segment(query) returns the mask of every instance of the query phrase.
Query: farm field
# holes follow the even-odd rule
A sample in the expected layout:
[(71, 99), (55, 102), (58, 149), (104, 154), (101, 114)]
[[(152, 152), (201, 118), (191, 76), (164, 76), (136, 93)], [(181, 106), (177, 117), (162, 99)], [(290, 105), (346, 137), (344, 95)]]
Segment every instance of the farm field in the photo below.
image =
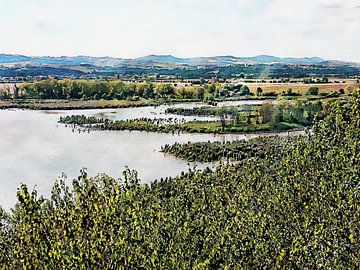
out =
[(284, 91), (286, 92), (290, 87), (293, 92), (301, 94), (307, 94), (306, 93), (310, 87), (318, 87), (320, 92), (329, 93), (333, 91), (337, 91), (337, 92), (341, 89), (345, 90), (350, 89), (360, 89), (360, 84), (355, 82), (349, 82), (347, 83), (338, 83), (316, 84), (308, 84), (298, 83), (294, 84), (290, 83), (283, 84), (261, 83), (249, 83), (247, 84), (251, 91), (251, 92), (255, 93), (257, 88), (261, 87), (264, 93), (271, 93), (269, 92), (281, 93)]

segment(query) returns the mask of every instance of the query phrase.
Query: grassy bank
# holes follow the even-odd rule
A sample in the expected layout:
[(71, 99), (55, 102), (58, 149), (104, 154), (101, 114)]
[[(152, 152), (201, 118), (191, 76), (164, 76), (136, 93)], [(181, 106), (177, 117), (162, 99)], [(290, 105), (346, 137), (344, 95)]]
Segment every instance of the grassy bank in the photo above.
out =
[[(199, 102), (204, 101), (196, 98), (192, 99), (185, 99), (163, 98), (158, 98), (156, 99), (149, 99), (127, 100), (116, 100), (118, 99), (108, 100), (103, 99), (97, 100), (87, 100), (73, 99), (69, 100), (59, 99), (14, 99), (0, 100), (0, 109), (6, 109), (13, 108), (37, 110), (70, 110), (93, 109), (120, 108), (147, 106), (154, 106), (158, 105), (182, 103)], [(236, 98), (231, 98), (217, 99), (211, 102), (211, 104), (218, 104), (227, 101), (260, 100), (268, 100), (272, 98), (249, 96), (248, 97)]]
[(116, 108), (120, 108), (135, 107), (152, 105), (156, 103), (151, 100), (94, 100), (48, 100), (32, 99), (30, 100), (14, 100), (4, 101), (0, 102), (0, 109), (13, 108), (27, 109), (38, 110), (66, 110), (89, 109), (97, 109)]

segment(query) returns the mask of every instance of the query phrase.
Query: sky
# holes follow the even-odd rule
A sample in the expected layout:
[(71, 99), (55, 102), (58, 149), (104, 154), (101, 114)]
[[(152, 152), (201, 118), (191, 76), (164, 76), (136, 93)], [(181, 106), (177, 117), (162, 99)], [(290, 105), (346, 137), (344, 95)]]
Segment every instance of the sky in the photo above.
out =
[(213, 56), (218, 55), (251, 56), (265, 54), (280, 56), (305, 57), (317, 56), (327, 59), (353, 61), (360, 62), (360, 0), (180, 0), (0, 0), (0, 53), (10, 53), (37, 56), (49, 55), (54, 56), (65, 55), (69, 56), (82, 55), (133, 58), (151, 54), (170, 54), (180, 57)]

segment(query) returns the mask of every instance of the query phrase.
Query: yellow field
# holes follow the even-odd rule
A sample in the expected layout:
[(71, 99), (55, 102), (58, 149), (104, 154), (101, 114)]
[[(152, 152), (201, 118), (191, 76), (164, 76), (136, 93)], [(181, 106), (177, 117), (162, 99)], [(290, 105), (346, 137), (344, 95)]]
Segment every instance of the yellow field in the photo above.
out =
[(319, 88), (321, 93), (322, 92), (327, 92), (338, 91), (341, 89), (347, 90), (350, 86), (351, 87), (355, 89), (359, 89), (360, 88), (360, 84), (356, 83), (341, 83), (319, 84), (285, 84), (255, 83), (249, 83), (247, 84), (251, 91), (255, 93), (257, 88), (261, 87), (264, 93), (274, 92), (276, 93), (280, 93), (284, 91), (286, 92), (290, 87), (294, 93), (295, 92), (302, 94), (306, 93), (310, 87), (314, 86)]

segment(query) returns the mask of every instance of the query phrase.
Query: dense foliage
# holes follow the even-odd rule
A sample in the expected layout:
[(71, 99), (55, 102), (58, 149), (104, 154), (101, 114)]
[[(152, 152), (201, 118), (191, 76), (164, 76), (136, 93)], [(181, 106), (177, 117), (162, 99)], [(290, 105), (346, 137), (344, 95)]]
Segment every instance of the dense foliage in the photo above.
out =
[(247, 141), (243, 140), (227, 142), (199, 142), (195, 143), (189, 142), (185, 144), (177, 143), (170, 145), (167, 144), (162, 147), (161, 151), (168, 154), (172, 154), (177, 157), (191, 161), (209, 162), (214, 161), (218, 161), (223, 159), (230, 160), (242, 160), (254, 157), (264, 158), (268, 154), (272, 153), (274, 151), (280, 151), (285, 148), (290, 139), (292, 140), (295, 138), (283, 138), (276, 136), (272, 136), (268, 137), (258, 137)]
[(338, 102), (330, 107), (328, 116), (313, 127), (312, 133), (288, 145), (286, 150), (275, 152), (264, 158), (255, 157), (233, 165), (221, 165), (214, 171), (195, 172), (191, 171), (175, 179), (168, 179), (148, 185), (139, 183), (135, 173), (126, 170), (122, 181), (103, 176), (89, 178), (84, 171), (79, 178), (73, 181), (72, 191), (61, 180), (54, 185), (51, 199), (45, 200), (22, 184), (17, 193), (18, 203), (10, 213), (0, 212), (0, 264), (3, 269), (136, 269), (221, 269), (250, 268), (263, 269), (276, 268), (299, 269), (359, 269), (360, 237), (360, 95), (358, 91), (349, 102), (343, 103)]
[(53, 79), (49, 80), (37, 81), (33, 83), (26, 83), (21, 86), (24, 91), (27, 98), (54, 99), (124, 99), (136, 96), (149, 98), (155, 96), (155, 94), (164, 96), (174, 93), (174, 89), (168, 85), (163, 85), (156, 89), (155, 85), (150, 83), (137, 84), (131, 83), (127, 84), (121, 81), (97, 81), (75, 80), (56, 80)]
[(32, 83), (23, 83), (20, 87), (25, 98), (50, 99), (73, 99), (96, 100), (103, 99), (110, 100), (115, 99), (122, 100), (126, 99), (143, 98), (147, 99), (162, 98), (195, 99), (204, 99), (205, 89), (197, 87), (176, 89), (172, 84), (160, 83), (157, 84), (149, 82), (126, 83), (118, 80), (107, 81), (87, 80), (59, 80), (51, 79), (46, 80), (36, 81)]
[(200, 81), (194, 84), (190, 83), (181, 86), (176, 83), (171, 84), (167, 83), (154, 83), (149, 81), (143, 82), (125, 82), (118, 80), (71, 80), (67, 79), (63, 80), (48, 79), (46, 80), (41, 80), (30, 83), (22, 83), (19, 87), (18, 93), (14, 97), (38, 99), (71, 99), (98, 100), (102, 99), (107, 100), (111, 100), (115, 99), (119, 100), (144, 98), (145, 99), (178, 99), (183, 100), (187, 99), (196, 100), (212, 100), (216, 98), (220, 98), (253, 95), (248, 87), (240, 84), (236, 85), (227, 84), (223, 87), (218, 83), (207, 83)]
[(206, 106), (190, 108), (170, 108), (166, 109), (166, 113), (171, 114), (190, 116), (194, 115), (199, 116), (219, 116), (223, 118), (232, 120), (230, 124), (233, 126), (248, 124), (263, 124), (271, 122), (272, 124), (276, 124), (280, 122), (293, 123), (297, 123), (308, 127), (313, 121), (316, 116), (319, 119), (323, 118), (326, 113), (326, 108), (327, 104), (319, 101), (311, 101), (307, 99), (298, 99), (296, 100), (278, 100), (272, 103), (265, 103), (261, 105), (246, 105), (223, 107), (214, 107)]

